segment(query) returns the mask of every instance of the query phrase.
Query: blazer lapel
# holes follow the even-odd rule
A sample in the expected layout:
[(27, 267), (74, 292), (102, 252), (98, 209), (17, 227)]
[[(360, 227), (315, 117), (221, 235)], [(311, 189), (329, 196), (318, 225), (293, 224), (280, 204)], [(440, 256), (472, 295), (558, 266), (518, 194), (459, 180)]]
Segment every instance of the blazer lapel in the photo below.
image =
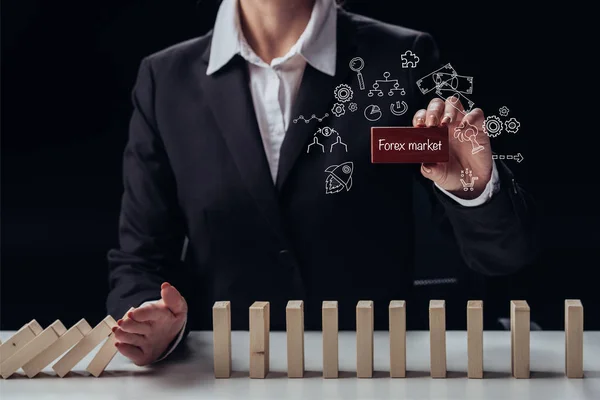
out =
[[(259, 130), (248, 82), (248, 73), (246, 63), (240, 56), (237, 56), (213, 75), (201, 77), (205, 95), (212, 100), (208, 102), (227, 145), (247, 189), (256, 202), (258, 207), (282, 241), (286, 242), (282, 229), (276, 190), (271, 175)], [(204, 56), (207, 61), (209, 50)]]
[[(319, 117), (329, 113), (329, 118), (336, 118), (332, 113), (332, 107), (335, 102), (333, 94), (336, 86), (343, 82), (349, 74), (349, 61), (354, 55), (355, 50), (354, 33), (354, 28), (344, 10), (339, 10), (337, 25), (337, 56), (335, 76), (330, 76), (319, 71), (307, 64), (292, 112), (292, 119), (296, 118), (301, 115), (308, 117), (314, 114)], [(312, 137), (317, 128), (318, 122), (315, 118), (308, 123), (290, 123), (280, 150), (280, 158), (276, 183), (276, 187), (280, 192), (297, 159)]]

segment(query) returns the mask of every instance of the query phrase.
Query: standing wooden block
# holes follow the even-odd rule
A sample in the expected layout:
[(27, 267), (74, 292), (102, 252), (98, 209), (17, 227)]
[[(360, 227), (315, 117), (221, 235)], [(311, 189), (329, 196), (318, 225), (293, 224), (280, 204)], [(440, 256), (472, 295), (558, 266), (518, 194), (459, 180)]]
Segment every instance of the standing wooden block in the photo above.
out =
[(288, 378), (302, 378), (304, 375), (304, 312), (303, 301), (289, 301), (286, 308), (287, 351), (288, 373)]
[(62, 335), (50, 346), (27, 363), (22, 368), (28, 377), (31, 378), (36, 375), (73, 346), (92, 330), (92, 329), (85, 319), (81, 319), (80, 321), (70, 328), (67, 332)]
[(467, 334), (468, 356), (468, 378), (475, 379), (479, 379), (483, 378), (483, 302), (479, 300), (470, 300), (467, 305)]
[(512, 373), (515, 378), (524, 378), (526, 379), (530, 377), (530, 309), (526, 301), (519, 300), (517, 301), (511, 301), (511, 365)]
[(322, 306), (322, 326), (323, 348), (323, 378), (338, 378), (339, 369), (338, 346), (338, 301), (323, 301)]
[(270, 307), (269, 302), (255, 302), (250, 308), (249, 312), (250, 322), (249, 320), (250, 336), (250, 378), (254, 378), (265, 379), (269, 371), (269, 362), (270, 358), (269, 347), (270, 323)]
[(373, 374), (374, 359), (373, 355), (374, 341), (374, 316), (373, 301), (359, 301), (356, 308), (356, 327), (357, 373), (357, 378), (372, 378)]
[(584, 329), (583, 312), (583, 306), (580, 300), (565, 300), (565, 373), (568, 378), (583, 378), (583, 333)]
[(115, 346), (116, 340), (113, 334), (111, 334), (102, 346), (89, 364), (86, 370), (95, 377), (99, 377), (106, 368), (110, 362), (114, 357), (118, 351), (117, 347)]
[(230, 378), (232, 370), (231, 313), (231, 306), (229, 301), (217, 301), (213, 306), (213, 320), (214, 370), (215, 378)]
[(446, 378), (446, 334), (445, 311), (445, 300), (431, 300), (429, 308), (430, 338), (430, 362), (431, 378)]
[(58, 320), (57, 320), (24, 346), (22, 349), (18, 351), (0, 365), (0, 374), (5, 380), (20, 368), (51, 345), (62, 335), (66, 332), (66, 329), (62, 323)]
[(43, 331), (43, 329), (35, 319), (25, 325), (4, 343), (0, 345), (0, 363), (1, 363), (8, 359)]
[(52, 367), (59, 377), (64, 377), (73, 368), (89, 353), (99, 344), (112, 333), (112, 328), (117, 325), (115, 320), (110, 316), (108, 316), (97, 325), (82, 339), (73, 347), (56, 363)]
[(390, 377), (395, 378), (402, 378), (406, 376), (406, 312), (405, 301), (391, 301), (389, 305), (389, 328), (390, 350)]

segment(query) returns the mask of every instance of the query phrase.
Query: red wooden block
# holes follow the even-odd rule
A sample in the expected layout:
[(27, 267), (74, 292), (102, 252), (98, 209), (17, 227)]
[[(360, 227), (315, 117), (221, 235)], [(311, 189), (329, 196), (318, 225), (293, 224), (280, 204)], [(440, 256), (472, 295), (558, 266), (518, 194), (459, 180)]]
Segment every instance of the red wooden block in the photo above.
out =
[(449, 162), (449, 149), (448, 126), (441, 127), (371, 127), (371, 163), (422, 163), (445, 162)]

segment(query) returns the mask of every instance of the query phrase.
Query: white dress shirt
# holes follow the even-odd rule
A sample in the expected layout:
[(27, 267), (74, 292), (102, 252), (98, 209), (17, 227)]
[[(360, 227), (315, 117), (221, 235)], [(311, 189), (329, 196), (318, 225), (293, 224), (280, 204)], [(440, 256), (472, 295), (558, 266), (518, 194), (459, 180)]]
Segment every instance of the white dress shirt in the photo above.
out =
[[(213, 32), (207, 75), (211, 75), (227, 64), (236, 55), (240, 55), (248, 62), (251, 95), (263, 144), (273, 180), (276, 180), (281, 148), (291, 117), (291, 110), (307, 63), (324, 74), (334, 76), (336, 68), (337, 12), (334, 0), (316, 0), (307, 26), (297, 41), (284, 56), (273, 59), (270, 64), (259, 58), (249, 45), (244, 36), (241, 27), (238, 8), (238, 0), (223, 0), (218, 12)], [(468, 200), (462, 199), (437, 186), (445, 194), (461, 205), (471, 207), (485, 204), (499, 189), (499, 176), (494, 162), (492, 176), (481, 195), (474, 199)], [(167, 356), (179, 343), (183, 334), (185, 325), (175, 344), (163, 358)]]

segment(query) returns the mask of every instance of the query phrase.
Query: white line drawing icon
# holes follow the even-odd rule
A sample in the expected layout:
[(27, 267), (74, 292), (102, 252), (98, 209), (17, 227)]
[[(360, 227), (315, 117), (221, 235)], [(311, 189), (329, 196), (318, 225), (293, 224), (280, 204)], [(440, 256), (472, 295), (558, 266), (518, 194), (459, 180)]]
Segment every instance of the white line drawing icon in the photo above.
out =
[(336, 142), (331, 145), (330, 148), (330, 152), (333, 152), (334, 146), (339, 145), (338, 148), (343, 148), (346, 153), (347, 151), (347, 145), (343, 142), (341, 140), (341, 136), (338, 134), (336, 138)]
[(456, 101), (461, 100), (461, 104), (463, 105), (464, 110), (462, 110), (453, 103), (455, 102), (451, 101), (449, 102), (455, 109), (465, 115), (472, 110), (475, 103), (469, 99), (465, 97), (462, 93), (449, 90), (440, 89), (435, 92), (438, 96), (444, 100), (453, 100)]
[(501, 155), (493, 154), (492, 157), (493, 160), (498, 160), (496, 159), (505, 160), (503, 159), (509, 160), (513, 160), (517, 162), (517, 163), (521, 163), (524, 159), (523, 155), (520, 152), (515, 155)]
[(351, 188), (353, 183), (352, 179), (353, 169), (354, 169), (353, 162), (346, 162), (339, 165), (331, 165), (324, 171), (330, 173), (326, 178), (325, 182), (325, 186), (326, 194), (332, 194), (340, 192), (344, 190), (349, 191)]
[(378, 120), (382, 117), (382, 113), (380, 107), (377, 105), (370, 105), (365, 108), (364, 113), (365, 118), (370, 121), (374, 122)]
[(343, 103), (335, 103), (332, 108), (332, 112), (336, 117), (340, 117), (345, 114), (345, 107)]
[(328, 127), (322, 127), (324, 128), (320, 128), (316, 131), (315, 135), (321, 134), (325, 137), (329, 137), (330, 136), (334, 133), (338, 134), (338, 133), (335, 129)]
[(352, 112), (353, 112), (357, 111), (358, 107), (356, 103), (352, 102), (351, 104), (350, 102), (348, 109)]
[(338, 102), (343, 103), (345, 103), (351, 101), (353, 97), (353, 92), (349, 85), (343, 84), (341, 84), (335, 88), (334, 92), (334, 96)]
[(361, 72), (365, 65), (364, 60), (360, 57), (355, 57), (350, 61), (349, 66), (352, 71), (356, 72), (360, 90), (365, 90), (364, 78)]
[(473, 77), (467, 76), (459, 75), (455, 73), (445, 73), (441, 72), (433, 74), (434, 81), (438, 84), (438, 89), (443, 90), (449, 90), (465, 94), (473, 94)]
[(318, 152), (320, 148), (320, 152), (323, 153), (325, 152), (324, 146), (323, 145), (319, 143), (317, 135), (313, 137), (313, 142), (308, 145), (307, 149), (307, 153), (309, 153), (311, 152), (311, 148), (313, 149), (317, 149), (316, 151)]
[(403, 54), (401, 55), (401, 59), (403, 60), (402, 64), (402, 68), (416, 68), (417, 65), (420, 60), (420, 58), (410, 50), (408, 50)]
[(322, 122), (325, 118), (329, 116), (328, 112), (327, 114), (326, 112), (321, 118), (317, 117), (314, 113), (309, 119), (307, 119), (302, 115), (295, 119), (293, 119), (293, 123), (295, 124), (299, 122), (301, 120), (305, 122), (307, 124), (313, 119), (315, 119), (320, 122)]
[(499, 117), (494, 115), (486, 117), (483, 128), (483, 132), (487, 134), (490, 137), (494, 138), (498, 136), (502, 133), (503, 126), (502, 122)]
[(468, 168), (464, 170), (461, 170), (461, 176), (460, 181), (463, 187), (464, 192), (465, 191), (474, 191), (474, 185), (476, 180), (478, 180), (478, 177), (473, 177), (473, 171)]
[(426, 94), (434, 90), (439, 97), (445, 100), (454, 96), (460, 100), (465, 110), (463, 111), (450, 102), (451, 105), (463, 114), (470, 112), (474, 106), (474, 102), (467, 98), (464, 94), (473, 94), (473, 77), (467, 76), (459, 75), (449, 63), (423, 77), (417, 81), (417, 85), (422, 94)]
[(395, 103), (391, 103), (390, 106), (390, 111), (393, 115), (398, 116), (404, 115), (407, 111), (408, 110), (408, 106), (406, 102), (404, 101), (396, 101)]
[(368, 96), (373, 97), (376, 93), (380, 97), (384, 97), (384, 92), (379, 88), (381, 84), (387, 85), (392, 84), (388, 92), (388, 96), (393, 96), (397, 90), (401, 95), (405, 96), (405, 92), (404, 88), (401, 88), (397, 79), (389, 79), (390, 75), (390, 72), (384, 72), (383, 75), (384, 79), (375, 80), (375, 82), (372, 86), (372, 89), (368, 91)]
[(419, 79), (416, 83), (418, 87), (422, 94), (426, 94), (436, 89), (438, 89), (441, 84), (441, 77), (445, 76), (444, 73), (446, 73), (452, 76), (456, 76), (457, 74), (453, 67), (449, 63)]
[(500, 115), (504, 117), (508, 116), (509, 112), (509, 110), (506, 106), (502, 106), (499, 110)]
[(330, 127), (326, 126), (327, 127), (318, 128), (314, 135), (313, 140), (307, 147), (307, 153), (316, 152), (325, 153), (325, 147), (318, 139), (319, 135), (323, 136), (323, 140), (335, 135), (336, 139), (334, 143), (329, 146), (331, 152), (333, 152), (335, 145), (338, 148), (343, 148), (347, 152), (348, 150), (347, 145), (342, 141), (341, 136), (338, 131)]
[(506, 132), (510, 133), (515, 134), (517, 133), (520, 127), (520, 123), (513, 117), (504, 123)]
[(472, 148), (472, 154), (475, 154), (485, 149), (484, 147), (477, 142), (476, 137), (478, 134), (478, 130), (476, 126), (472, 125), (467, 121), (463, 120), (460, 125), (455, 128), (454, 132), (454, 136), (461, 142), (467, 141), (471, 142)]

